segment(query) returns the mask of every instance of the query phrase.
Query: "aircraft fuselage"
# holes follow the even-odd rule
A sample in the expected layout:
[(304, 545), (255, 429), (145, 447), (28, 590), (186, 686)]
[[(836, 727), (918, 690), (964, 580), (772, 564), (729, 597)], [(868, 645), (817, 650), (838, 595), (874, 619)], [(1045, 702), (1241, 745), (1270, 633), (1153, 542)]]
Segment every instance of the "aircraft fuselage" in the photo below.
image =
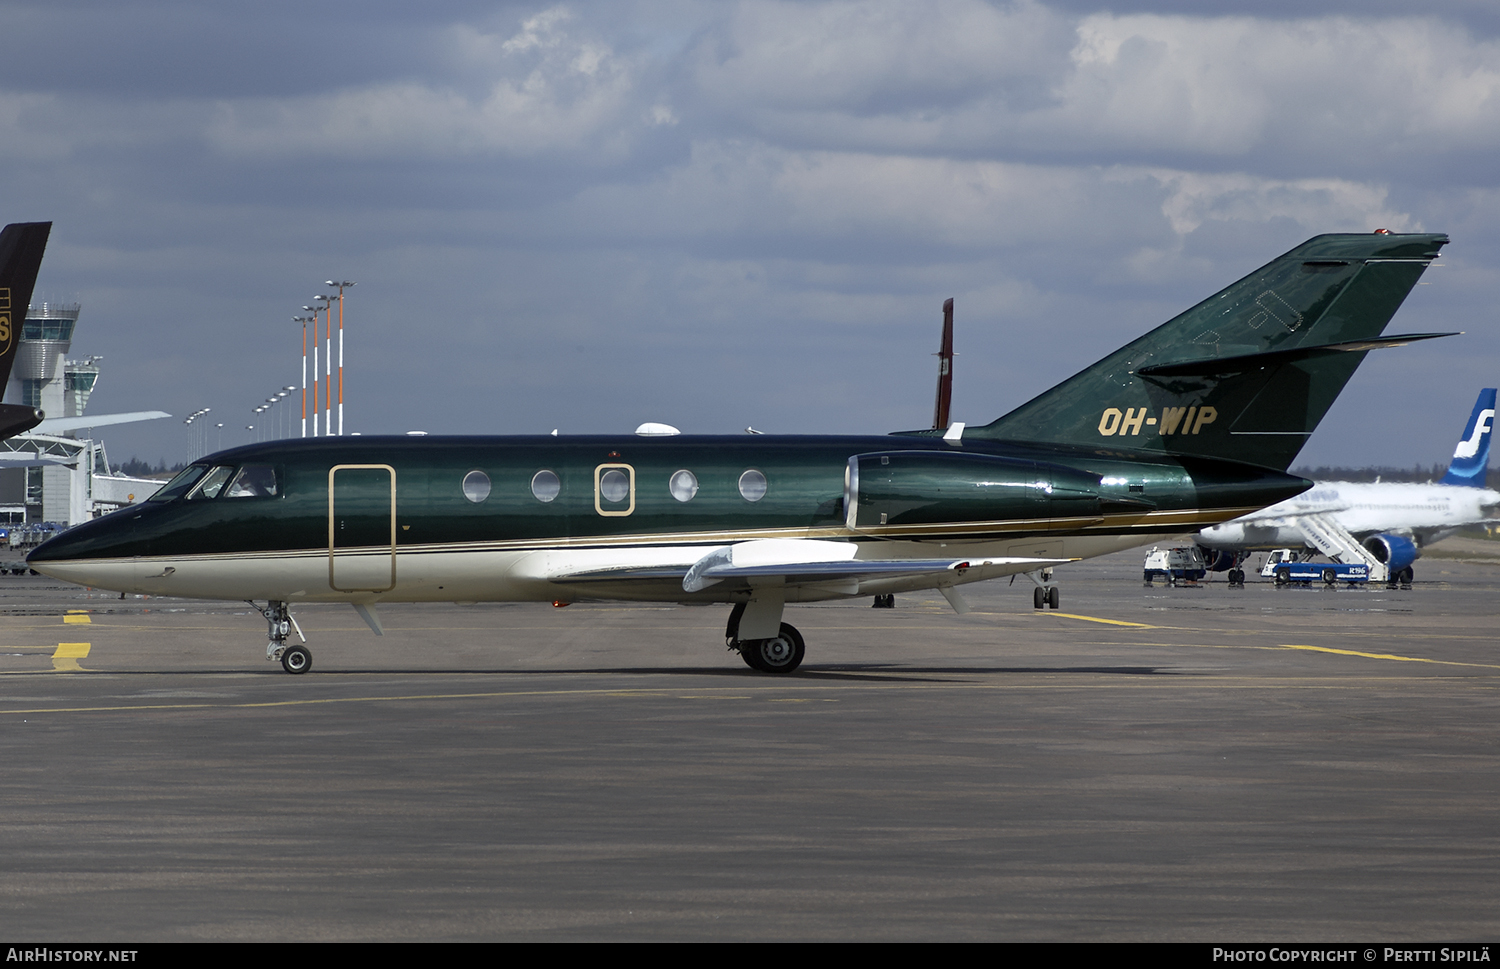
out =
[[(810, 539), (857, 543), (859, 559), (1008, 556), (1083, 558), (1203, 528), (1299, 493), (1311, 484), (1298, 476), (1220, 460), (1113, 450), (984, 441), (949, 444), (934, 436), (881, 437), (375, 437), (306, 439), (242, 447), (200, 459), (203, 477), (170, 500), (152, 500), (71, 529), (31, 553), (31, 566), (56, 578), (124, 592), (194, 597), (326, 602), (631, 599), (666, 601), (740, 601), (749, 593), (732, 583), (685, 592), (681, 571), (717, 547), (757, 539)], [(932, 580), (907, 577), (788, 589), (787, 601), (805, 601), (933, 587)], [(965, 574), (965, 583), (1029, 569), (995, 566)], [(914, 472), (879, 479), (882, 454)], [(256, 476), (275, 484), (258, 489), (231, 482)], [(869, 465), (851, 481), (851, 456)]]
[(1322, 482), (1303, 494), (1270, 507), (1243, 521), (1232, 521), (1203, 530), (1197, 538), (1205, 547), (1241, 550), (1257, 550), (1299, 546), (1307, 542), (1296, 520), (1299, 516), (1324, 514), (1336, 517), (1342, 527), (1355, 536), (1383, 533), (1411, 535), (1421, 546), (1439, 540), (1463, 527), (1493, 519), (1500, 504), (1500, 493), (1489, 489), (1439, 484)]

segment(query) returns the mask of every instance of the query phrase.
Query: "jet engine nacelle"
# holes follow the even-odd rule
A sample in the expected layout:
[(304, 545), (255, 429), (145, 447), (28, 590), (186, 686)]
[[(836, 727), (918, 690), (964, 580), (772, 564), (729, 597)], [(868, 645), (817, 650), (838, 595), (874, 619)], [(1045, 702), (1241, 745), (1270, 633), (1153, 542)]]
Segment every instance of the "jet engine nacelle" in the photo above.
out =
[(845, 507), (846, 523), (850, 529), (1034, 519), (1043, 527), (1046, 520), (1057, 519), (1098, 518), (1108, 513), (1127, 511), (1141, 513), (1155, 506), (1144, 500), (1101, 494), (1101, 477), (1070, 468), (1017, 458), (959, 452), (925, 451), (892, 451), (851, 456), (846, 474)]
[(1366, 539), (1363, 544), (1381, 563), (1385, 564), (1390, 573), (1394, 575), (1410, 566), (1421, 554), (1420, 550), (1412, 540), (1403, 536), (1388, 534), (1377, 534)]

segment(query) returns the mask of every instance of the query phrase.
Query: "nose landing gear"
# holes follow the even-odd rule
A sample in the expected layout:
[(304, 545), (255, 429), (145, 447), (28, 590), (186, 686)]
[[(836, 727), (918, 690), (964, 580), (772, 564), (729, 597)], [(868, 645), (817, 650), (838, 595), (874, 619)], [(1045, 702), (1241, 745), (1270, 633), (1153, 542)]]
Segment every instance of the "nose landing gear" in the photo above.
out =
[[(257, 608), (268, 622), (267, 661), (280, 661), (285, 671), (290, 674), (302, 674), (311, 669), (312, 663), (311, 651), (305, 646), (306, 638), (290, 613), (284, 601), (271, 600), (264, 609)], [(286, 645), (293, 629), (301, 640), (302, 644)]]

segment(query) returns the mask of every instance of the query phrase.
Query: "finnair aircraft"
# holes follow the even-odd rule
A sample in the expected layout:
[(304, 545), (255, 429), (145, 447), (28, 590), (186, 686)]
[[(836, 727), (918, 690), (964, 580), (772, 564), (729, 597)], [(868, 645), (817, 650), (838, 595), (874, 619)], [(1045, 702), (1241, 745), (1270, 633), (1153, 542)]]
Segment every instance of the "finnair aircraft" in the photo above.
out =
[(1345, 532), (1388, 567), (1391, 580), (1409, 584), (1414, 574), (1410, 564), (1420, 557), (1420, 548), (1450, 535), (1462, 527), (1500, 520), (1500, 493), (1485, 487), (1497, 391), (1493, 387), (1481, 391), (1444, 477), (1437, 484), (1320, 482), (1304, 493), (1254, 513), (1198, 532), (1198, 544), (1220, 554), (1211, 563), (1217, 570), (1230, 569), (1232, 582), (1242, 554), (1249, 550), (1304, 547), (1321, 549), (1329, 532)]

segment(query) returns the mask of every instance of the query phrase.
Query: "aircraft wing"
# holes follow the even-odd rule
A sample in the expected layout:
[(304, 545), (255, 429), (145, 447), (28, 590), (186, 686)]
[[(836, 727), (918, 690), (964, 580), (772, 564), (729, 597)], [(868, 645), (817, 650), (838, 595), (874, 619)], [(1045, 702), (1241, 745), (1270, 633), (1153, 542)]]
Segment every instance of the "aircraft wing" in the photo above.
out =
[(46, 465), (64, 465), (69, 463), (70, 459), (64, 456), (41, 454), (36, 451), (12, 451), (0, 450), (0, 468), (38, 467)]
[(856, 559), (859, 546), (851, 543), (793, 539), (750, 540), (710, 549), (692, 562), (665, 563), (565, 564), (548, 574), (549, 580), (566, 584), (618, 580), (678, 579), (684, 592), (698, 592), (726, 581), (738, 585), (778, 584), (790, 586), (837, 583), (848, 586), (849, 594), (857, 594), (857, 584), (861, 579), (931, 577), (934, 586), (945, 584), (945, 577), (958, 578), (973, 569), (987, 569), (995, 576), (1026, 572), (1077, 560), (1069, 558), (1013, 557), (902, 559)]
[(33, 429), (40, 434), (58, 434), (81, 429), (152, 420), (170, 417), (170, 413), (159, 411), (147, 411), (68, 418), (44, 419)]

